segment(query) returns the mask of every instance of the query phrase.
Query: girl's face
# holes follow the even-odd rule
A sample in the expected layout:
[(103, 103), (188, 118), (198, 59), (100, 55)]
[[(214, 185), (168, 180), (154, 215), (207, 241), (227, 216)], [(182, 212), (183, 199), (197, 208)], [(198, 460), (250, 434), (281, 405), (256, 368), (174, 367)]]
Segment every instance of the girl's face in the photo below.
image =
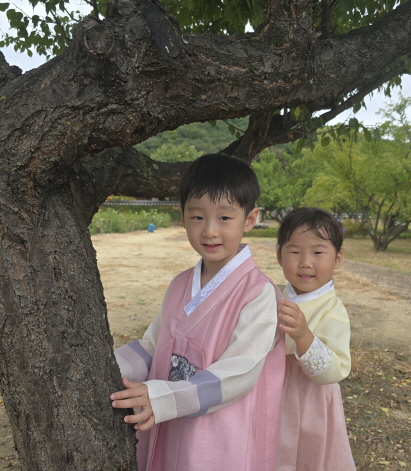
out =
[(283, 269), (284, 276), (292, 285), (297, 295), (317, 290), (331, 280), (335, 269), (341, 265), (343, 256), (341, 251), (337, 253), (330, 240), (326, 240), (317, 236), (311, 231), (307, 231), (304, 226), (295, 230), (292, 234), (288, 242), (282, 247), (281, 251), (277, 249), (277, 259), (280, 265)]

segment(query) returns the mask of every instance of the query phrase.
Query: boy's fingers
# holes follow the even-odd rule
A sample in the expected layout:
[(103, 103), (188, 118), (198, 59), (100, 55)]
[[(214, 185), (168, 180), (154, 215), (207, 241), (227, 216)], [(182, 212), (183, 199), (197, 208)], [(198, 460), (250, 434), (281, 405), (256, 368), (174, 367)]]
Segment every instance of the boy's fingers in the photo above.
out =
[(124, 399), (120, 400), (116, 399), (118, 400), (113, 401), (112, 406), (115, 408), (130, 408), (146, 406), (147, 405), (147, 401), (143, 398), (139, 397), (132, 397)]
[(139, 386), (143, 384), (142, 383), (138, 383), (129, 381), (127, 378), (123, 377), (122, 376), (122, 381), (126, 389), (134, 388)]
[(146, 386), (139, 383), (133, 383), (138, 385), (140, 385), (131, 389), (127, 389), (113, 393), (110, 395), (110, 399), (114, 400), (119, 399), (124, 399), (132, 397), (141, 396), (145, 393), (146, 389)]
[(151, 408), (146, 408), (139, 412), (138, 414), (126, 416), (124, 419), (125, 422), (130, 423), (136, 423), (145, 421), (152, 415), (152, 411)]
[(153, 427), (155, 424), (154, 416), (152, 414), (146, 421), (146, 422), (140, 424), (140, 423), (135, 426), (135, 430), (136, 429), (140, 431), (146, 431)]

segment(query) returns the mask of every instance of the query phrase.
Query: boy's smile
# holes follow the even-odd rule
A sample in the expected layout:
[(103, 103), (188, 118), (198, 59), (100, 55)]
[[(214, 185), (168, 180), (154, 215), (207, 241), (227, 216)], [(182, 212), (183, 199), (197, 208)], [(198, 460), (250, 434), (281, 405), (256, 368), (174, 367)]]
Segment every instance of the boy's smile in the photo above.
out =
[(321, 238), (317, 236), (311, 231), (306, 231), (306, 227), (300, 227), (293, 232), (289, 240), (283, 246), (281, 252), (277, 250), (277, 258), (280, 265), (282, 266), (285, 277), (292, 285), (297, 295), (316, 290), (330, 281), (333, 275), (334, 270), (340, 266), (342, 261), (342, 252), (337, 252), (330, 240)]
[(243, 209), (235, 202), (230, 201), (226, 198), (222, 198), (216, 202), (212, 202), (207, 193), (200, 198), (192, 198), (186, 203), (182, 217), (182, 221), (187, 233), (188, 239), (191, 245), (203, 259), (202, 280), (201, 285), (203, 286), (225, 265), (237, 255), (239, 246), (244, 232), (251, 230), (257, 220), (258, 208), (253, 209), (247, 217)]

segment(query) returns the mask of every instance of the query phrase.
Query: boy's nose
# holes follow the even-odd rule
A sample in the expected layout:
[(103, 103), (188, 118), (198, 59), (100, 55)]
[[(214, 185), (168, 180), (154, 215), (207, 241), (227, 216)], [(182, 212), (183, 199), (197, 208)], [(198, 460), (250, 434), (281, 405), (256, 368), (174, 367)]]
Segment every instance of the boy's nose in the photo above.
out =
[(202, 236), (210, 239), (218, 236), (218, 229), (216, 225), (212, 223), (207, 223), (204, 227), (202, 232)]

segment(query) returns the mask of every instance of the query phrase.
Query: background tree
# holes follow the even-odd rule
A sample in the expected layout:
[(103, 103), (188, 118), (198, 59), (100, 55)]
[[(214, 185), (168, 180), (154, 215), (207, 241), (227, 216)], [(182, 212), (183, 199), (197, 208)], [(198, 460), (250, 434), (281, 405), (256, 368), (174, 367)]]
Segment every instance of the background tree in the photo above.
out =
[[(313, 153), (313, 157), (327, 163), (322, 176), (317, 178), (305, 198), (306, 204), (316, 204), (330, 210), (352, 214), (357, 224), (362, 227), (372, 239), (375, 250), (385, 250), (391, 242), (407, 229), (411, 219), (411, 162), (408, 156), (410, 146), (402, 141), (385, 140), (367, 141), (362, 135), (358, 137), (358, 143), (354, 143), (354, 131), (348, 136), (331, 143), (326, 148), (318, 144)], [(395, 131), (390, 123), (390, 128)]]
[(260, 182), (261, 194), (258, 205), (262, 206), (270, 213), (274, 212), (274, 218), (279, 222), (290, 208), (297, 208), (301, 206), (301, 203), (307, 191), (312, 185), (315, 178), (324, 165), (321, 161), (312, 159), (310, 152), (305, 154), (303, 157), (295, 151), (295, 144), (289, 144), (275, 146), (264, 150), (252, 164)]
[[(23, 75), (0, 54), (0, 300), (0, 377), (1, 389), (24, 471), (135, 470), (133, 431), (122, 422), (122, 413), (110, 409), (109, 393), (121, 387), (120, 376), (112, 354), (112, 340), (107, 323), (106, 308), (95, 256), (87, 226), (106, 196), (160, 197), (175, 195), (180, 173), (186, 164), (155, 162), (130, 147), (156, 134), (188, 123), (250, 116), (248, 127), (225, 151), (249, 162), (266, 147), (306, 136), (345, 109), (360, 102), (371, 91), (407, 72), (411, 39), (411, 2), (274, 0), (170, 1), (163, 7), (155, 0), (118, 0), (107, 2), (90, 0), (91, 15), (72, 26), (78, 18), (66, 10), (67, 0), (40, 1), (48, 11), (44, 20), (23, 14), (6, 1), (0, 4), (17, 32), (15, 44), (20, 51), (39, 50), (51, 55), (65, 51), (42, 66)], [(253, 33), (242, 32), (248, 19), (255, 28)], [(43, 40), (51, 37), (60, 50)], [(322, 116), (312, 120), (315, 110)]]

